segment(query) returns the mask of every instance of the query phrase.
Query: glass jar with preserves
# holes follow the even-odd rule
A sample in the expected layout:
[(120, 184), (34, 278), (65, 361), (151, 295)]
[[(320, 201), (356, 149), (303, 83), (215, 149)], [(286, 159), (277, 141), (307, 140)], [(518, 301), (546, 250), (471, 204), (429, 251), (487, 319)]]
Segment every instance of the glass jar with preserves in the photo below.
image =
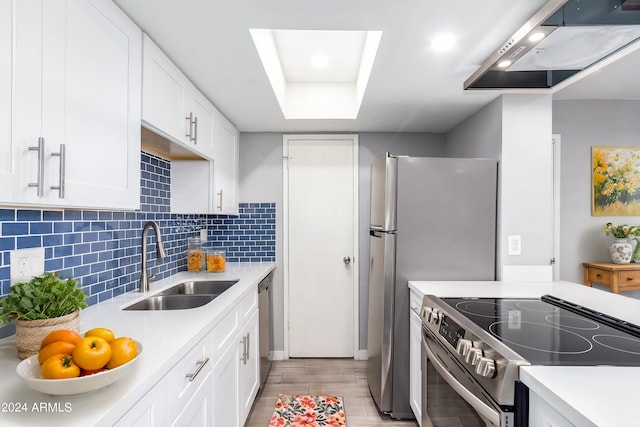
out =
[(201, 241), (199, 237), (188, 237), (187, 260), (187, 267), (188, 271), (202, 271), (204, 264), (204, 252), (202, 246)]
[(226, 268), (226, 251), (223, 249), (212, 249), (207, 251), (206, 256), (206, 266), (208, 272), (224, 272)]

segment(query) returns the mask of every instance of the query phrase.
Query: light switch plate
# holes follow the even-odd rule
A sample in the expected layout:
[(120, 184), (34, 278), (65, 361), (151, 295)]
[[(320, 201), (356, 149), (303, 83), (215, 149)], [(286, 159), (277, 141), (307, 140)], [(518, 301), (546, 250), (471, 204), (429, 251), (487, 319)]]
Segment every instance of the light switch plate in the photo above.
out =
[(44, 248), (32, 248), (26, 249), (15, 250), (10, 252), (10, 279), (11, 285), (16, 283), (29, 281), (32, 277), (40, 275), (44, 273)]

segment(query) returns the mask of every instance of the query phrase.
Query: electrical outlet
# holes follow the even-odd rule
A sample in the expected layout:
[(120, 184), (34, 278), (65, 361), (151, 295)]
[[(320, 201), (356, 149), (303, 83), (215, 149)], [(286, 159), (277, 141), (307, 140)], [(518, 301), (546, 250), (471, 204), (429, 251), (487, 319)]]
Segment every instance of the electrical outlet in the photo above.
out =
[(44, 248), (33, 248), (29, 249), (23, 249), (12, 251), (10, 253), (10, 281), (12, 285), (19, 282), (25, 282), (29, 280), (33, 277), (44, 273)]
[(29, 272), (29, 258), (25, 257), (21, 257), (19, 258), (18, 267), (18, 274), (22, 277), (28, 276)]
[(509, 235), (508, 238), (508, 255), (521, 255), (521, 236), (519, 235)]
[(202, 243), (208, 242), (207, 241), (207, 229), (200, 229), (200, 239)]

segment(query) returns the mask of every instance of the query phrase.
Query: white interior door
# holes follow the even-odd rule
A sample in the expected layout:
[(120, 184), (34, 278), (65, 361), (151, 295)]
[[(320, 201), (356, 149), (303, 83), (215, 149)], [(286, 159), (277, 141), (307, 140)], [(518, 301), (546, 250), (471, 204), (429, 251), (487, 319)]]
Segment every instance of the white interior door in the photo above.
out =
[(356, 344), (355, 326), (357, 281), (357, 266), (355, 262), (357, 227), (357, 136), (351, 135), (342, 136), (336, 135), (300, 136), (288, 135), (283, 138), (287, 170), (285, 174), (286, 210), (286, 244), (285, 253), (287, 269), (288, 309), (288, 345), (290, 357), (353, 357)]

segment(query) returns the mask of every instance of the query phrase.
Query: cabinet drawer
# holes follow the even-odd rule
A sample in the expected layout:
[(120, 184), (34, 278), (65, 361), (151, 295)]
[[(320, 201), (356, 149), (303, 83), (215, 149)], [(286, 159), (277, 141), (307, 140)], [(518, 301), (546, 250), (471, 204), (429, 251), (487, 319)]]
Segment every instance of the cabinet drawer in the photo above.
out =
[(169, 409), (168, 415), (170, 420), (174, 419), (181, 411), (197, 390), (199, 386), (207, 377), (211, 373), (213, 364), (211, 346), (211, 341), (208, 339), (204, 339), (193, 348), (171, 371), (167, 376), (167, 393)]
[(238, 311), (235, 307), (230, 313), (225, 316), (211, 332), (210, 337), (213, 349), (213, 356), (217, 359), (218, 355), (228, 347), (230, 346), (230, 342), (236, 336), (239, 331)]
[(412, 310), (416, 310), (419, 312), (421, 308), (422, 304), (422, 299), (419, 294), (418, 294), (411, 290), (410, 295), (410, 309)]
[(588, 277), (589, 275), (589, 281), (605, 284), (609, 284), (611, 279), (611, 272), (606, 270), (594, 268), (589, 268)]
[(258, 306), (258, 293), (256, 288), (240, 302), (238, 306), (238, 310), (242, 324), (251, 316), (253, 312)]
[(640, 271), (619, 271), (619, 287), (622, 288), (630, 286), (636, 286), (640, 285)]

